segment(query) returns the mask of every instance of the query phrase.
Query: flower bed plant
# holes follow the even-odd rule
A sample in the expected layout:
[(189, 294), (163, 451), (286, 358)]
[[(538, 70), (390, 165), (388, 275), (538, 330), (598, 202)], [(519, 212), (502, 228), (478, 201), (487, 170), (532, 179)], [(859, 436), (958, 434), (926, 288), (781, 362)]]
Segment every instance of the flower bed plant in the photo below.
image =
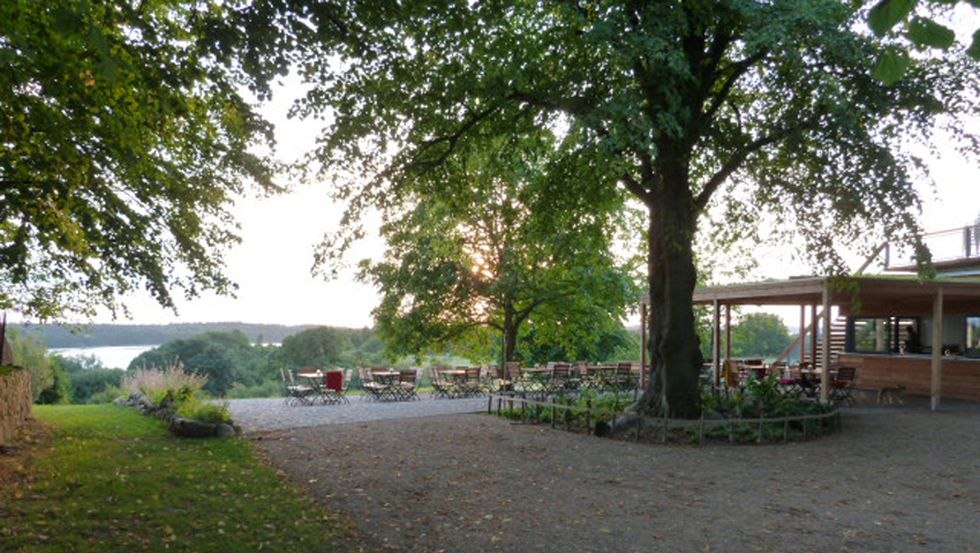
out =
[(232, 423), (227, 402), (208, 401), (203, 389), (207, 381), (207, 377), (185, 372), (180, 362), (177, 360), (165, 369), (141, 369), (125, 377), (122, 384), (122, 390), (129, 393), (128, 397), (116, 401), (120, 403), (134, 406), (142, 412), (163, 418), (170, 422), (171, 431), (179, 435), (191, 437), (224, 436), (234, 435), (236, 431)]
[[(823, 404), (800, 395), (784, 392), (775, 377), (761, 380), (752, 380), (743, 388), (720, 390), (705, 387), (702, 391), (702, 419), (681, 420), (639, 415), (628, 411), (633, 402), (633, 394), (598, 394), (592, 391), (583, 392), (579, 397), (557, 396), (545, 401), (528, 400), (520, 397), (498, 397), (496, 413), (509, 419), (535, 423), (543, 423), (573, 431), (581, 431), (632, 440), (680, 443), (698, 443), (715, 440), (737, 443), (761, 443), (806, 440), (835, 431), (841, 426), (836, 406)], [(491, 398), (490, 412), (494, 411)]]

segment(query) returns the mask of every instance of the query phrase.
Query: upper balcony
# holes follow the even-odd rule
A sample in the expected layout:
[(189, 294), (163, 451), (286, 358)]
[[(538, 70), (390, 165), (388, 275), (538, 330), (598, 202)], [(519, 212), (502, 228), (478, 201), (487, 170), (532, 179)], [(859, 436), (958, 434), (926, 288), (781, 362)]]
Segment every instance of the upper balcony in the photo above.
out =
[[(973, 225), (925, 234), (922, 239), (932, 254), (932, 260), (938, 276), (946, 277), (971, 276), (980, 276), (980, 222)], [(885, 271), (912, 272), (916, 271), (916, 266), (911, 252), (899, 252), (891, 248), (889, 243), (885, 249)]]

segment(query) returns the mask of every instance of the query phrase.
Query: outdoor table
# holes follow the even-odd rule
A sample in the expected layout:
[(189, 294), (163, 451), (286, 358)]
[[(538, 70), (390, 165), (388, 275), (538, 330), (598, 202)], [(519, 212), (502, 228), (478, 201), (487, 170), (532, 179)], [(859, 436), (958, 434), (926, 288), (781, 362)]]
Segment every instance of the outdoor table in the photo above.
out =
[(373, 379), (381, 384), (390, 385), (394, 383), (395, 379), (397, 379), (399, 375), (399, 371), (379, 371), (377, 372), (372, 372), (371, 374)]
[(372, 371), (371, 374), (373, 385), (367, 384), (364, 387), (371, 395), (374, 400), (397, 399), (394, 388), (399, 375), (398, 371), (386, 370), (388, 371)]
[(449, 380), (450, 388), (450, 395), (455, 398), (458, 394), (465, 395), (467, 392), (467, 374), (466, 370), (460, 369), (447, 369), (440, 371), (440, 374), (445, 376)]
[(306, 379), (310, 386), (314, 392), (314, 399), (323, 397), (325, 382), (325, 373), (319, 370), (314, 372), (301, 372), (297, 373), (297, 377)]
[(521, 377), (519, 382), (522, 386), (524, 392), (529, 392), (533, 394), (543, 394), (547, 389), (547, 384), (551, 377), (552, 369), (545, 367), (535, 367), (531, 368), (521, 368)]

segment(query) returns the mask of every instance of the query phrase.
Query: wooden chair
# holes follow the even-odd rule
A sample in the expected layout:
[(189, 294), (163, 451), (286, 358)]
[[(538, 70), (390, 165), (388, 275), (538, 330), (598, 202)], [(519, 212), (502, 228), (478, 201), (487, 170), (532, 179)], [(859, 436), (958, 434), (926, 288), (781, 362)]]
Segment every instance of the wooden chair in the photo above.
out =
[(393, 386), (393, 393), (396, 399), (409, 400), (415, 400), (420, 399), (417, 393), (417, 371), (413, 369), (399, 371), (397, 386)]
[(726, 387), (738, 387), (741, 381), (739, 371), (740, 362), (736, 360), (728, 359), (724, 360), (723, 373)]
[(855, 400), (852, 394), (856, 373), (856, 367), (840, 366), (837, 370), (836, 377), (830, 382), (829, 399), (836, 403), (845, 402), (849, 404), (854, 404)]
[(571, 365), (566, 363), (557, 363), (552, 367), (551, 378), (548, 385), (548, 391), (553, 394), (560, 394), (568, 391), (572, 388), (571, 369)]
[(521, 365), (519, 361), (511, 361), (505, 363), (505, 373), (500, 382), (500, 390), (514, 391), (517, 384), (521, 378)]
[(305, 405), (312, 405), (316, 391), (313, 387), (308, 385), (296, 384), (293, 374), (290, 370), (286, 369), (280, 368), (280, 375), (282, 380), (284, 396), (284, 403), (287, 405), (294, 405), (298, 403)]
[(323, 382), (320, 392), (320, 396), (324, 403), (350, 403), (346, 396), (345, 377), (345, 371), (342, 369), (335, 370), (329, 370), (324, 373)]

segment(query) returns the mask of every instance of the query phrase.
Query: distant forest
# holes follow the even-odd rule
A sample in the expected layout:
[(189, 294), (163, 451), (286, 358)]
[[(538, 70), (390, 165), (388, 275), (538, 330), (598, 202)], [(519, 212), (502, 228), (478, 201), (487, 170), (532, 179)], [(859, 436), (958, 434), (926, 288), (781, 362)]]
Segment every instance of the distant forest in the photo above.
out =
[(49, 348), (71, 348), (117, 346), (158, 345), (179, 339), (183, 339), (211, 331), (239, 331), (246, 335), (250, 341), (265, 343), (281, 343), (286, 337), (314, 327), (316, 325), (301, 325), (291, 326), (275, 324), (256, 324), (236, 322), (211, 322), (209, 323), (186, 323), (158, 325), (96, 324), (80, 327), (52, 325), (38, 325), (10, 324), (25, 332), (39, 334)]

